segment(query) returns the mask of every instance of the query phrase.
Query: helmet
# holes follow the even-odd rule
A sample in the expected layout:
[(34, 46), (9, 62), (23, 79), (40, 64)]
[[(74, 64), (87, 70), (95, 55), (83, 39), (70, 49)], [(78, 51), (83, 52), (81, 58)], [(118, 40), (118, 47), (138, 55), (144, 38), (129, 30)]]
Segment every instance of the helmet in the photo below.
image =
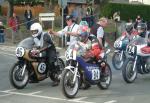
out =
[(131, 34), (131, 32), (133, 29), (133, 24), (131, 23), (126, 23), (125, 28), (127, 32), (127, 33)]
[(32, 36), (35, 37), (36, 37), (42, 33), (42, 25), (41, 27), (40, 23), (33, 23), (30, 28), (31, 33), (32, 31)]
[(146, 31), (147, 27), (148, 26), (144, 23), (138, 23), (137, 27), (137, 31), (140, 33), (142, 33)]
[(78, 31), (79, 37), (79, 41), (84, 42), (88, 39), (89, 33), (89, 27), (86, 25), (79, 25), (79, 30)]

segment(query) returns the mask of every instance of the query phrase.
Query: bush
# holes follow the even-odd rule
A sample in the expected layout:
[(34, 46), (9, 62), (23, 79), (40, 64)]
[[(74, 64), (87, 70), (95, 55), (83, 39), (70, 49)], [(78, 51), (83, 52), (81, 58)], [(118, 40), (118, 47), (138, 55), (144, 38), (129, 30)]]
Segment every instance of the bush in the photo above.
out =
[(105, 17), (111, 18), (115, 12), (120, 11), (121, 20), (128, 20), (130, 18), (134, 20), (136, 20), (134, 19), (138, 16), (136, 15), (142, 15), (140, 16), (144, 19), (142, 20), (148, 20), (149, 22), (150, 16), (150, 7), (149, 5), (145, 5), (139, 4), (140, 5), (127, 4), (111, 3), (107, 3), (109, 4), (105, 5), (101, 11), (101, 16), (107, 16)]

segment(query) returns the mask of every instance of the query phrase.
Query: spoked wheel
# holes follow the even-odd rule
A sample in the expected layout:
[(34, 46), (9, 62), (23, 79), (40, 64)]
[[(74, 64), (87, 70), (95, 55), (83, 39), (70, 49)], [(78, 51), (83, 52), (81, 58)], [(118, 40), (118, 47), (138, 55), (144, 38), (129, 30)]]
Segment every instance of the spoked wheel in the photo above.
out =
[(124, 66), (122, 70), (123, 79), (128, 83), (133, 83), (137, 76), (137, 70), (135, 65), (135, 69), (133, 71), (134, 64), (134, 60), (132, 59), (127, 59), (127, 62), (126, 60)]
[(97, 85), (99, 88), (104, 89), (108, 89), (111, 83), (112, 79), (112, 72), (110, 67), (107, 63), (105, 67), (105, 71), (102, 75), (101, 73), (101, 77), (100, 81)]
[(29, 74), (27, 69), (25, 65), (26, 64), (19, 64), (19, 62), (18, 62), (14, 64), (10, 70), (9, 76), (10, 82), (12, 85), (13, 86), (18, 89), (22, 89), (27, 85), (29, 78)]
[(125, 59), (125, 55), (123, 53), (122, 58), (121, 60), (121, 53), (119, 52), (115, 52), (112, 58), (112, 63), (114, 67), (116, 70), (120, 70), (122, 67), (124, 63)]
[(61, 76), (59, 75), (61, 75), (63, 70), (64, 70), (65, 66), (64, 61), (60, 58), (58, 58), (57, 61), (57, 67), (55, 68), (57, 68), (55, 73), (51, 72), (50, 75), (50, 79), (53, 81), (59, 81)]
[(75, 83), (73, 83), (73, 79), (74, 75), (71, 71), (66, 69), (67, 70), (64, 70), (62, 74), (62, 78), (61, 82), (62, 90), (63, 94), (68, 98), (74, 98), (78, 91), (79, 87), (79, 79), (77, 76), (76, 79)]

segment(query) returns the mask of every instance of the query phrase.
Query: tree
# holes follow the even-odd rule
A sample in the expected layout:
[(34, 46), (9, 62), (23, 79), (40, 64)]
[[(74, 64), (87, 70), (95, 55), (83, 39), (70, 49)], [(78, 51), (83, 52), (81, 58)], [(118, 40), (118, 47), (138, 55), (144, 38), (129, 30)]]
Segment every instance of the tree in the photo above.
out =
[(14, 0), (7, 0), (8, 2), (8, 10), (7, 15), (8, 17), (12, 16), (14, 9)]

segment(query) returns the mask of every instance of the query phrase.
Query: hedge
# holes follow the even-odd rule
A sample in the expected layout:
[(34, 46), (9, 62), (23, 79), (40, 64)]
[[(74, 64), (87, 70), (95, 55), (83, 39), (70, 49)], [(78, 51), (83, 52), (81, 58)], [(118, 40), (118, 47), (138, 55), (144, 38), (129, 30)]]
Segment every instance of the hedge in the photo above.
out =
[(135, 18), (138, 16), (136, 15), (140, 15), (143, 19), (143, 20), (150, 21), (150, 6), (148, 5), (144, 5), (140, 4), (136, 5), (138, 4), (134, 5), (136, 4), (132, 5), (134, 4), (125, 4), (113, 3), (109, 3), (105, 5), (102, 9), (100, 14), (102, 15), (100, 16), (105, 16), (109, 18), (111, 18), (115, 12), (120, 11), (121, 20), (128, 20), (129, 18), (135, 20)]

